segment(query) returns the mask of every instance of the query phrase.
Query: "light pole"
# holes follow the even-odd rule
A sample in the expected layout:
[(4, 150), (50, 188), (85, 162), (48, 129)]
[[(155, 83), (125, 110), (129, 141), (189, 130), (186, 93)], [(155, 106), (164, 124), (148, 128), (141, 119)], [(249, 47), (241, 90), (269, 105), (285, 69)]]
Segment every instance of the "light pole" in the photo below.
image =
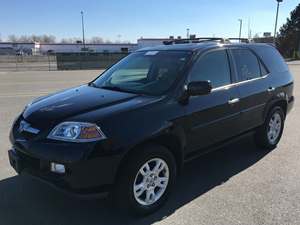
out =
[(282, 0), (276, 0), (277, 2), (277, 7), (276, 16), (275, 23), (274, 34), (273, 43), (275, 44), (276, 43), (277, 25), (278, 20), (279, 8), (280, 3), (284, 1)]
[(239, 37), (239, 42), (241, 42), (242, 26), (243, 20), (241, 19), (237, 20), (240, 22)]
[(82, 10), (81, 12), (82, 26), (82, 42), (83, 40), (84, 51), (86, 49), (85, 42), (85, 36), (84, 21), (84, 14)]
[(189, 30), (191, 29), (187, 28), (187, 39), (191, 38), (190, 37), (189, 33), (191, 31)]

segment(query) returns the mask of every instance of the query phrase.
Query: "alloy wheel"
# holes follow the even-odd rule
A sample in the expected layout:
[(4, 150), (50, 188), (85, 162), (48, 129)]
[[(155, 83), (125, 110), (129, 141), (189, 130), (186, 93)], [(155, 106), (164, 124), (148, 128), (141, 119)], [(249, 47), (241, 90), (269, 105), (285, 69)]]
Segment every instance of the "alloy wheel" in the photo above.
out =
[(268, 127), (268, 131), (267, 133), (268, 139), (271, 144), (275, 144), (280, 135), (282, 124), (282, 120), (280, 114), (277, 112), (275, 112), (270, 119)]
[(139, 170), (135, 178), (133, 187), (134, 197), (136, 201), (140, 204), (144, 206), (148, 206), (153, 204), (161, 198), (165, 192), (167, 188), (169, 180), (169, 168), (166, 162), (162, 159), (158, 158), (155, 158), (148, 161), (144, 164), (142, 166)]

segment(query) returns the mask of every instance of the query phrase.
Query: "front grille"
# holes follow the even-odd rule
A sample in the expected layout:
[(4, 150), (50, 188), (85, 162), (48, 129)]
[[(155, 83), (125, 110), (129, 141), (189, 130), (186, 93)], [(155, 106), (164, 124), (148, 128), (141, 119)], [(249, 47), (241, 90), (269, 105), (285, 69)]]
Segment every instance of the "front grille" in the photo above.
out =
[(22, 138), (26, 140), (31, 140), (35, 138), (38, 134), (40, 131), (37, 129), (32, 127), (31, 124), (26, 121), (22, 118), (20, 118), (15, 124), (13, 129), (14, 131), (14, 136), (17, 138)]
[(24, 131), (20, 133), (21, 136), (27, 140), (31, 140), (35, 138), (36, 136), (37, 135)]
[(40, 160), (36, 158), (30, 156), (18, 150), (16, 150), (17, 154), (26, 165), (27, 166), (33, 169), (39, 170), (40, 168)]

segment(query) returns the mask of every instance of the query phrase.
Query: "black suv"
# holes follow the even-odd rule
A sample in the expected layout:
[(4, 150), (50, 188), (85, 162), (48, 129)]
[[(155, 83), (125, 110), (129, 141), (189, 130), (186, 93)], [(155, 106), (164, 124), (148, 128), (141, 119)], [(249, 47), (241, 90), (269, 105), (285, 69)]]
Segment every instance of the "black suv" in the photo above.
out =
[(136, 51), (109, 68), (93, 81), (87, 84), (44, 97), (39, 98), (28, 104), (20, 116), (14, 122), (10, 135), (10, 140), (13, 146), (9, 153), (10, 163), (19, 174), (24, 172), (71, 193), (90, 195), (111, 193), (111, 198), (120, 205), (142, 214), (152, 213), (165, 202), (175, 181), (185, 162), (194, 158), (247, 133), (254, 131), (257, 145), (266, 149), (275, 148), (281, 137), (286, 116), (293, 106), (293, 78), (284, 60), (273, 46), (262, 44), (223, 44), (212, 42), (165, 45)]

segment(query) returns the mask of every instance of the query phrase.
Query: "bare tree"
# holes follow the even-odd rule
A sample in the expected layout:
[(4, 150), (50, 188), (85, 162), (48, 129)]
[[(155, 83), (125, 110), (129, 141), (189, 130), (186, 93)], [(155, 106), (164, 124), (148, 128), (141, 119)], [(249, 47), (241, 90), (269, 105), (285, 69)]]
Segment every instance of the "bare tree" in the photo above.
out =
[(77, 37), (72, 37), (74, 38), (65, 38), (61, 39), (60, 43), (79, 43), (77, 42), (81, 41), (81, 39)]
[(88, 42), (92, 44), (103, 44), (104, 42), (103, 38), (99, 37), (92, 37)]
[(16, 36), (17, 35), (9, 35), (8, 37), (8, 41), (11, 42), (17, 42), (18, 40)]
[(34, 35), (20, 35), (22, 36), (10, 35), (8, 37), (8, 41), (13, 42), (33, 42), (50, 43), (55, 43), (56, 37), (53, 35), (45, 35), (47, 34), (41, 35), (36, 35), (32, 34)]
[(88, 40), (88, 43), (95, 44), (115, 44), (113, 43), (118, 44), (124, 44), (126, 43), (127, 44), (131, 42), (127, 40), (126, 41), (122, 41), (118, 39), (119, 40), (113, 41), (112, 41), (108, 39), (105, 40), (101, 37), (95, 36)]
[(254, 36), (254, 38), (259, 38), (260, 37), (259, 33), (256, 33)]
[(53, 35), (43, 35), (41, 38), (41, 42), (44, 43), (55, 43), (56, 41), (56, 37)]
[(132, 43), (128, 40), (126, 40), (122, 42), (124, 43), (122, 44), (128, 44)]
[[(53, 35), (45, 35), (47, 34), (41, 35), (34, 35), (36, 34), (29, 35), (25, 35), (17, 36), (12, 34), (8, 36), (8, 41), (13, 42), (23, 42), (28, 43), (32, 42), (49, 43), (56, 43), (56, 37)], [(104, 40), (102, 37), (96, 36), (88, 40), (87, 43), (96, 44), (104, 44), (123, 43), (129, 43), (129, 41), (124, 41), (124, 42), (119, 40), (115, 41), (112, 41), (108, 39)], [(81, 38), (77, 37), (72, 37), (68, 38), (63, 38), (58, 42), (61, 43), (66, 43), (64, 44), (71, 43), (82, 43)]]
[(69, 37), (68, 39), (66, 38), (62, 38), (60, 42), (61, 43), (70, 43)]
[(107, 40), (106, 39), (104, 43), (107, 44), (113, 44), (113, 42), (108, 39)]
[(17, 37), (17, 42), (33, 42), (32, 38), (31, 37), (26, 35), (21, 35), (23, 36)]

